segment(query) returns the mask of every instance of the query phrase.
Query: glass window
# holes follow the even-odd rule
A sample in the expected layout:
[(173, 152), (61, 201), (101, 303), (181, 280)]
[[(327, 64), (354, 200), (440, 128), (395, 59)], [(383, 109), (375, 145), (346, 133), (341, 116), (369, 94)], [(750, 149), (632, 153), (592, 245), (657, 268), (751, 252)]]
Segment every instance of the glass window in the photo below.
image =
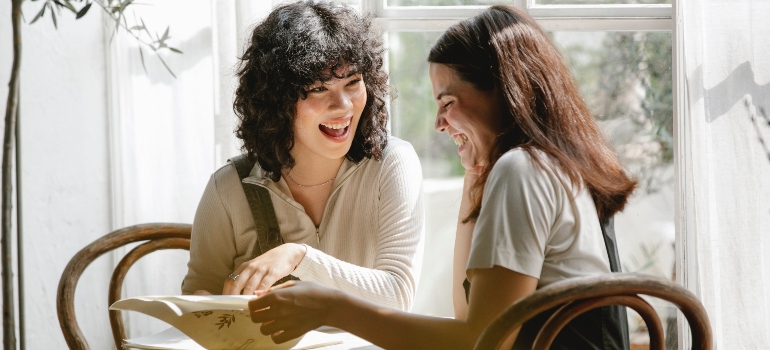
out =
[(670, 4), (673, 2), (670, 0), (536, 0), (536, 4), (541, 5), (588, 5), (611, 4)]
[(390, 6), (476, 6), (500, 4), (512, 4), (514, 0), (387, 0), (387, 5)]
[(358, 10), (360, 10), (361, 0), (338, 0), (334, 2), (346, 4), (347, 5)]
[[(639, 180), (639, 186), (623, 211), (615, 216), (615, 227), (623, 271), (643, 273), (674, 280), (675, 255), (674, 251), (675, 229), (673, 146), (672, 41), (671, 32), (552, 32), (553, 38), (569, 62), (588, 105), (613, 145), (626, 169)], [(667, 303), (652, 298), (651, 303), (659, 313), (665, 329), (668, 323), (675, 324), (675, 309)], [(631, 311), (632, 339), (635, 329), (638, 336), (647, 334), (642, 321)], [(669, 333), (669, 339), (676, 337)]]
[(434, 129), (434, 122), (437, 109), (437, 105), (432, 96), (432, 89), (428, 74), (427, 54), (431, 46), (442, 32), (391, 32), (389, 36), (389, 42), (390, 82), (397, 97), (391, 103), (391, 129), (393, 134), (412, 143), (420, 158), (424, 178), (443, 178), (464, 175), (464, 170), (460, 164), (454, 141), (445, 135), (437, 133)]

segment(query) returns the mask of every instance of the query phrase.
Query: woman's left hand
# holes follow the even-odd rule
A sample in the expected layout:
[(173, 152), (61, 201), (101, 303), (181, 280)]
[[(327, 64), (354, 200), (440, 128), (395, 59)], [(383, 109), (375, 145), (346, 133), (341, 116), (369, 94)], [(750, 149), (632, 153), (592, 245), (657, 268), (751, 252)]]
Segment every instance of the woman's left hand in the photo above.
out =
[(266, 290), (272, 286), (278, 280), (292, 273), (303, 259), (307, 248), (301, 244), (289, 243), (285, 243), (270, 250), (254, 259), (242, 263), (233, 273), (237, 275), (236, 279), (227, 278), (224, 284), (222, 295), (253, 295), (256, 290)]
[(290, 281), (270, 289), (263, 295), (248, 302), (252, 320), (256, 323), (262, 323), (260, 330), (263, 335), (271, 335), (274, 342), (278, 344), (298, 337), (323, 325), (328, 325), (340, 301), (345, 295), (338, 290), (322, 286), (316, 283), (299, 281)]

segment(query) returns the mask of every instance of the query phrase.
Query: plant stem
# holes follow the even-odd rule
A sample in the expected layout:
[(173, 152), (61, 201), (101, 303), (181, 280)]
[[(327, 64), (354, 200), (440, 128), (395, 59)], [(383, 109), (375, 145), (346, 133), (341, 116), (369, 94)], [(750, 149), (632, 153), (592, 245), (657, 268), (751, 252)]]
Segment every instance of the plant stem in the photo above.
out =
[(21, 59), (21, 10), (22, 0), (12, 0), (12, 9), (11, 13), (13, 33), (13, 60), (5, 118), (2, 163), (2, 217), (1, 221), (2, 227), (2, 268), (3, 290), (3, 341), (5, 350), (16, 349), (16, 339), (14, 289), (12, 262), (11, 230), (12, 226), (12, 200), (13, 188), (11, 180), (11, 151), (14, 143), (13, 134), (15, 128), (20, 90), (19, 78)]

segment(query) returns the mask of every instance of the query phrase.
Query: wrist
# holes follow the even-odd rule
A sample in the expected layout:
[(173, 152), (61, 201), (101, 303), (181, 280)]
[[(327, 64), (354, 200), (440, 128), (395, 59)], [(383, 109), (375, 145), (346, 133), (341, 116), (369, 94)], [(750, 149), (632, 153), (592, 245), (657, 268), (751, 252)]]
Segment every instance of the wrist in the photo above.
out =
[(308, 249), (308, 245), (302, 244), (291, 243), (294, 247), (294, 251), (295, 251), (294, 255), (294, 259), (293, 270), (296, 270), (299, 265), (302, 261), (306, 255)]
[(345, 329), (345, 320), (350, 319), (343, 316), (341, 313), (352, 308), (350, 300), (344, 292), (336, 289), (331, 289), (331, 296), (329, 300), (328, 307), (327, 318), (323, 324), (340, 329)]

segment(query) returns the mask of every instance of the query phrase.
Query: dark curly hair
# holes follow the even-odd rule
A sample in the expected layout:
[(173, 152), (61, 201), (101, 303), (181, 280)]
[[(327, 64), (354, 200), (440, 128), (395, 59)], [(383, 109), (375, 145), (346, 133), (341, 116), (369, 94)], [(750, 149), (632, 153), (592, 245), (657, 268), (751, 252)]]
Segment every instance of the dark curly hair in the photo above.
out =
[[(235, 135), (243, 141), (242, 151), (252, 160), (256, 160), (272, 181), (279, 181), (282, 168), (291, 168), (296, 164), (289, 151), (294, 147), (294, 124), (297, 100), (307, 98), (305, 88), (317, 81), (326, 82), (352, 71), (362, 74), (367, 92), (367, 99), (351, 147), (345, 158), (357, 163), (365, 157), (379, 160), (387, 141), (386, 125), (388, 118), (386, 99), (389, 95), (386, 74), (383, 69), (384, 47), (380, 33), (373, 31), (371, 18), (361, 16), (350, 8), (328, 2), (304, 1), (277, 7), (260, 23), (255, 27), (238, 69), (239, 83), (235, 93), (234, 110), (239, 119)], [(347, 65), (349, 69), (346, 73), (339, 69)]]

